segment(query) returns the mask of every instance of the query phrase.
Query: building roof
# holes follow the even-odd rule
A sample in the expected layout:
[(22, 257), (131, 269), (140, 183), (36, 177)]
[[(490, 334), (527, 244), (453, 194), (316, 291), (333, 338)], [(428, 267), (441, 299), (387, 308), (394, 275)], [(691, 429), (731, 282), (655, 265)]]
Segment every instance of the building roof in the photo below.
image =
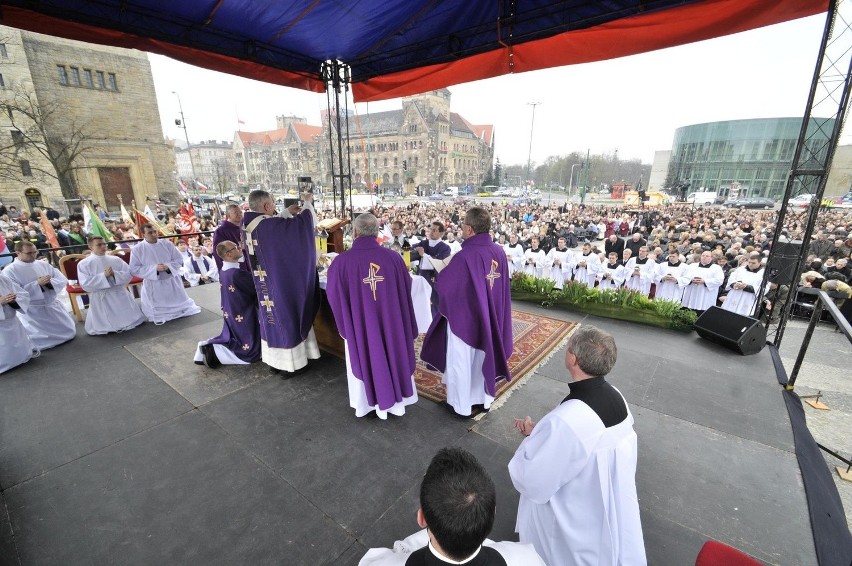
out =
[(371, 136), (383, 134), (393, 134), (398, 133), (403, 121), (404, 117), (402, 109), (381, 112), (351, 116), (349, 120), (349, 133), (352, 138)]
[(316, 137), (322, 135), (322, 126), (316, 126), (300, 123), (291, 123), (290, 126), (298, 141), (303, 143), (308, 142), (314, 142)]
[(284, 142), (286, 138), (288, 130), (286, 129), (278, 129), (259, 132), (249, 132), (239, 131), (236, 133), (244, 146), (251, 145), (272, 145), (272, 144)]

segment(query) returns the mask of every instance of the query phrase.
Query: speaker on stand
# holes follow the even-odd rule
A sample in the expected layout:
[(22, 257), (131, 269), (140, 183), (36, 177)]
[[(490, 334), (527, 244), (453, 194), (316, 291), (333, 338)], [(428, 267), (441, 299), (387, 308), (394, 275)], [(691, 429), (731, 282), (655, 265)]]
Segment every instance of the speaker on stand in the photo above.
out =
[(757, 319), (731, 312), (715, 306), (710, 306), (697, 320), (694, 326), (695, 331), (703, 338), (728, 348), (742, 355), (751, 355), (760, 352), (766, 344), (767, 333), (765, 328)]

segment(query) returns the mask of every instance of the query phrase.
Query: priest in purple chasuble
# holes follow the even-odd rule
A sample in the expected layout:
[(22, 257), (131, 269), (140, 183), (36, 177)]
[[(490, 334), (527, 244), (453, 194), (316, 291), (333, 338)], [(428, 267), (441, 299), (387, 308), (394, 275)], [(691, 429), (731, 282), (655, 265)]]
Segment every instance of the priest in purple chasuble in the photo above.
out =
[(239, 265), (244, 262), (243, 254), (238, 244), (229, 240), (222, 240), (217, 246), (215, 252), (222, 260), (222, 268), (220, 275), (221, 308), (223, 313), (223, 327), (219, 336), (199, 342), (194, 361), (214, 369), (223, 364), (230, 365), (243, 365), (252, 363), (261, 359), (258, 315), (258, 303), (252, 276), (245, 270), (240, 269)]
[(461, 251), (454, 255), (437, 279), (436, 286), (439, 298), (439, 315), (434, 320), (424, 340), (421, 359), (443, 373), (443, 381), (447, 389), (447, 402), (459, 416), (471, 416), (473, 405), (481, 405), (487, 410), (496, 396), (496, 381), (501, 378), (511, 379), (507, 361), (513, 352), (510, 283), (506, 252), (489, 238), (490, 216), (484, 209), (476, 207), (467, 211), (462, 228), (464, 239)]
[[(227, 240), (241, 244), (241, 224), (243, 217), (243, 212), (237, 204), (229, 204), (226, 208), (225, 217), (213, 233), (213, 248), (215, 250), (219, 243)], [(219, 271), (221, 271), (223, 260), (214, 252), (213, 257)], [(241, 262), (239, 268), (245, 271), (249, 271), (247, 262)]]
[(414, 383), (415, 358), (413, 343), (418, 333), (411, 295), (412, 279), (400, 254), (393, 250), (381, 247), (377, 242), (378, 222), (374, 214), (360, 214), (353, 222), (354, 238), (352, 249), (335, 258), (328, 271), (327, 294), (340, 335), (344, 338), (350, 403), (357, 417), (362, 417), (374, 410), (380, 419), (387, 419), (387, 412), (401, 417), (405, 412), (405, 406), (417, 402), (417, 395)]
[(289, 218), (277, 217), (274, 201), (267, 191), (255, 190), (249, 194), (249, 210), (243, 217), (244, 252), (251, 271), (258, 300), (258, 317), (260, 328), (262, 361), (277, 370), (292, 373), (306, 368), (309, 359), (319, 359), (320, 353), (312, 325), (319, 306), (319, 289), (316, 268), (315, 217), (310, 193), (303, 193), (304, 207), (301, 212), (296, 204), (291, 207)]

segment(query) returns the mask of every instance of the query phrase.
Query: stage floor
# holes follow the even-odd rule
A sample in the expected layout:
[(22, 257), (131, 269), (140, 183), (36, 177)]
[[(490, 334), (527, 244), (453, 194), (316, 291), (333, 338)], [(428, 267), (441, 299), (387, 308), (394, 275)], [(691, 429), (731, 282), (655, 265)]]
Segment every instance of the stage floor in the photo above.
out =
[[(517, 540), (513, 530), (518, 499), (505, 468), (521, 438), (511, 429), (512, 417), (541, 416), (569, 391), (560, 351), (498, 409), (476, 422), (458, 420), (423, 398), (400, 419), (356, 419), (348, 403), (343, 361), (326, 354), (309, 373), (284, 382), (261, 365), (212, 371), (191, 362), (197, 341), (220, 333), (218, 290), (212, 286), (190, 289), (203, 313), (158, 327), (149, 324), (122, 335), (87, 337), (80, 323), (76, 339), (0, 377), (0, 488), (0, 564), (236, 564), (351, 565), (371, 546), (387, 546), (417, 530), (415, 515), (420, 478), (434, 452), (446, 445), (459, 445), (478, 455), (499, 486), (498, 518), (491, 538)], [(540, 313), (599, 326), (615, 334), (620, 357), (610, 379), (626, 396), (636, 419), (640, 456), (637, 480), (648, 559), (652, 565), (692, 564), (703, 542), (717, 538), (765, 562), (786, 565), (816, 563), (808, 513), (787, 413), (768, 352), (743, 358), (695, 336), (553, 310)], [(535, 312), (537, 308), (518, 303), (514, 307)]]

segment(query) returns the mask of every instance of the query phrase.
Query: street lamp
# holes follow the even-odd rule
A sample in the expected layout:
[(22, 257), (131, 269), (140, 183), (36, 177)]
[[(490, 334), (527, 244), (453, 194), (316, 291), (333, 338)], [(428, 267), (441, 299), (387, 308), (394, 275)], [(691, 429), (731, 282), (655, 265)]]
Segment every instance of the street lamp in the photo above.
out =
[(185, 119), (181, 101), (179, 94), (175, 91), (171, 91), (178, 99), (181, 118), (179, 119), (175, 119), (175, 125), (184, 130), (185, 138), (187, 145), (187, 149), (189, 157), (191, 171), (192, 183), (197, 192), (197, 188), (194, 169), (194, 165), (191, 152), (191, 146), (188, 135)]
[(528, 153), (527, 176), (528, 181), (531, 177), (531, 152), (533, 137), (535, 110), (536, 106), (541, 104), (541, 102), (529, 102), (526, 104), (532, 106), (532, 113), (530, 135), (529, 148)]
[(572, 188), (574, 187), (573, 182), (573, 178), (574, 168), (583, 164), (578, 164), (574, 163), (576, 164), (572, 164), (571, 170), (571, 174), (569, 180), (569, 188), (568, 193), (570, 199)]

